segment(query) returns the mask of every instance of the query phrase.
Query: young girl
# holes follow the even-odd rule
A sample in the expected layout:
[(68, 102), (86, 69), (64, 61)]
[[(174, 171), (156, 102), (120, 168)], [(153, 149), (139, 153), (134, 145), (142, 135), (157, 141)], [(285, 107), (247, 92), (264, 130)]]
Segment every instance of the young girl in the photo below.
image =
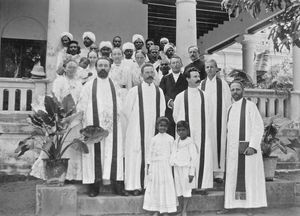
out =
[(184, 121), (179, 121), (177, 124), (177, 132), (179, 136), (175, 141), (173, 146), (172, 151), (170, 162), (173, 167), (174, 165), (174, 175), (175, 185), (177, 196), (179, 200), (179, 204), (181, 209), (182, 209), (181, 214), (183, 216), (187, 216), (187, 207), (189, 200), (191, 196), (192, 187), (192, 183), (194, 178), (196, 163), (195, 165), (196, 155), (196, 147), (190, 137), (188, 137), (189, 131), (189, 126), (188, 122)]
[(151, 143), (149, 148), (148, 157), (146, 160), (147, 164), (147, 182), (145, 194), (144, 199), (143, 209), (150, 211), (154, 211), (155, 216), (160, 214), (167, 215), (172, 212), (176, 212), (177, 208), (177, 201), (171, 167), (169, 161), (171, 152), (171, 148), (174, 141), (173, 137), (167, 134), (166, 132), (168, 128), (169, 120), (165, 117), (158, 117), (156, 125), (159, 133), (152, 138)]

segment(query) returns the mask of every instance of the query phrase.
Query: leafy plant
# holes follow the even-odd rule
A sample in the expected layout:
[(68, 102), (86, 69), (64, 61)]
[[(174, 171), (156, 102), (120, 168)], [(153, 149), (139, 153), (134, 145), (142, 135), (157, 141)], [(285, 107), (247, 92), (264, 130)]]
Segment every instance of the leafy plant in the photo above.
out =
[(271, 116), (273, 117), (266, 118), (264, 122), (265, 124), (264, 133), (261, 144), (261, 148), (263, 156), (264, 157), (269, 157), (273, 151), (274, 152), (276, 149), (280, 149), (283, 153), (287, 154), (289, 148), (290, 149), (295, 151), (294, 146), (297, 142), (296, 138), (295, 140), (290, 140), (292, 139), (282, 137), (278, 138), (277, 135), (278, 131), (283, 128), (292, 123), (291, 120), (277, 116)]
[(88, 126), (85, 128), (80, 130), (80, 137), (75, 137), (68, 145), (66, 142), (69, 138), (71, 130), (81, 122), (82, 116), (82, 112), (76, 112), (76, 105), (70, 93), (69, 95), (63, 98), (61, 104), (54, 95), (50, 96), (46, 96), (38, 101), (38, 103), (32, 104), (33, 114), (29, 116), (27, 120), (30, 125), (32, 125), (33, 129), (30, 136), (19, 142), (18, 146), (14, 153), (18, 153), (18, 157), (23, 155), (27, 151), (33, 149), (38, 149), (44, 151), (51, 160), (61, 159), (65, 152), (70, 146), (83, 152), (88, 154), (88, 144), (98, 142), (108, 135), (109, 132), (100, 127), (92, 126)]
[(257, 18), (263, 9), (267, 12), (272, 12), (282, 10), (282, 12), (271, 20), (274, 25), (268, 38), (273, 40), (274, 48), (277, 52), (281, 52), (284, 47), (288, 50), (290, 50), (292, 46), (296, 45), (296, 46), (300, 47), (300, 42), (299, 38), (300, 34), (300, 0), (222, 0), (221, 7), (226, 9), (230, 17), (238, 17), (240, 13), (245, 12), (249, 13), (252, 17)]

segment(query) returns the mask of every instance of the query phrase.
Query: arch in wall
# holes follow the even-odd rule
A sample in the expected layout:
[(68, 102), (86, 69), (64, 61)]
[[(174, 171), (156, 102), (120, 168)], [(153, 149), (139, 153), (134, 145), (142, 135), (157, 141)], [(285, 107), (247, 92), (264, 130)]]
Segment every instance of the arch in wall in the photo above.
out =
[(21, 17), (16, 17), (7, 22), (4, 26), (1, 33), (1, 37), (4, 38), (29, 39), (32, 40), (47, 40), (47, 32), (45, 26), (38, 20), (32, 17), (24, 16), (19, 16)]

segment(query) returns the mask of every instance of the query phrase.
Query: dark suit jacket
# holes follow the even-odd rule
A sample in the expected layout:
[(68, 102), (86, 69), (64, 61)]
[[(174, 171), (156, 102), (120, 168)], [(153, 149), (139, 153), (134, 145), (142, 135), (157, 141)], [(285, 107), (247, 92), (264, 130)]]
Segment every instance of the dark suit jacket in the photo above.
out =
[(183, 74), (180, 74), (176, 83), (175, 82), (173, 75), (173, 73), (170, 73), (162, 77), (160, 84), (160, 88), (163, 90), (165, 97), (166, 103), (166, 107), (165, 116), (170, 120), (171, 124), (168, 131), (172, 131), (172, 134), (170, 132), (169, 134), (174, 135), (175, 133), (175, 129), (174, 122), (172, 114), (172, 109), (168, 108), (168, 102), (170, 99), (174, 100), (177, 95), (181, 92), (187, 89), (188, 85), (187, 81)]
[(193, 67), (197, 68), (200, 72), (200, 80), (204, 80), (207, 76), (205, 69), (205, 65), (204, 62), (199, 59), (189, 64), (185, 67), (184, 71), (186, 71), (188, 68)]

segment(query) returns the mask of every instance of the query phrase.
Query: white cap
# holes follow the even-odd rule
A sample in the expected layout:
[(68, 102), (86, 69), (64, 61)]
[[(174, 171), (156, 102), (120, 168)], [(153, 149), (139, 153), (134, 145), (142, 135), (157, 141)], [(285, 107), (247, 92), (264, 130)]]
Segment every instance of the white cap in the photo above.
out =
[(107, 47), (111, 49), (113, 48), (112, 43), (109, 41), (101, 41), (99, 45), (99, 49), (100, 51), (103, 47)]
[(160, 39), (160, 44), (162, 41), (166, 41), (168, 44), (169, 42), (168, 38), (164, 37)]
[(96, 41), (96, 37), (94, 33), (92, 32), (84, 32), (82, 37), (83, 41), (85, 37), (87, 37), (92, 41), (95, 43)]
[(142, 40), (144, 44), (145, 42), (144, 37), (142, 35), (138, 34), (134, 34), (132, 37), (132, 43), (133, 43), (138, 39)]
[(123, 52), (128, 49), (135, 50), (134, 44), (130, 42), (127, 42), (123, 44), (122, 49)]
[(72, 42), (73, 38), (73, 35), (71, 33), (67, 32), (62, 32), (60, 36), (60, 38), (64, 38), (62, 37), (67, 36)]
[(173, 48), (175, 53), (175, 51), (176, 51), (174, 46), (169, 43), (165, 45), (164, 48), (164, 53), (166, 53), (169, 48)]

